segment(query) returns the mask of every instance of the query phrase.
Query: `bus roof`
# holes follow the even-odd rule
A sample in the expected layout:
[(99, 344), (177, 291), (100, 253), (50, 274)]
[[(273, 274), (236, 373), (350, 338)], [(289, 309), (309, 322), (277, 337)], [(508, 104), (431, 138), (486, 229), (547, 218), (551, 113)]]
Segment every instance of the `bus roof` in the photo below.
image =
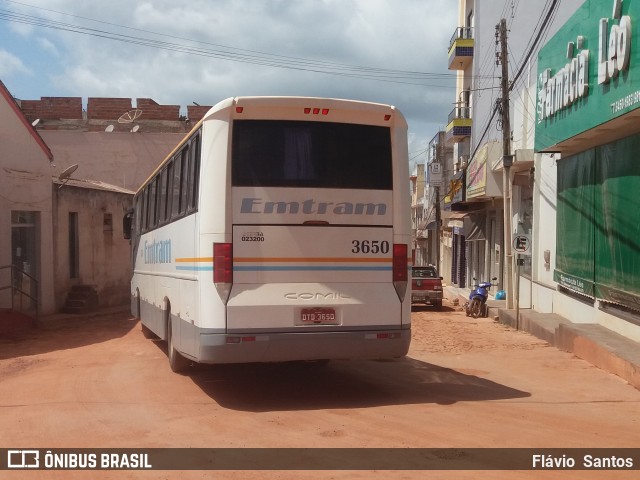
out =
[(281, 111), (291, 109), (310, 114), (309, 119), (320, 121), (327, 119), (324, 114), (319, 116), (314, 113), (332, 109), (360, 113), (364, 115), (379, 113), (379, 123), (385, 123), (391, 126), (407, 128), (407, 123), (401, 112), (391, 105), (356, 100), (316, 97), (284, 96), (242, 96), (227, 98), (219, 102), (210, 109), (166, 156), (137, 190), (137, 195), (171, 158), (175, 155), (202, 124), (222, 111), (236, 107), (236, 114), (241, 112), (246, 108), (272, 111), (277, 108)]
[(398, 111), (393, 105), (355, 100), (317, 97), (283, 96), (246, 96), (242, 97), (233, 97), (223, 100), (215, 105), (205, 114), (204, 119), (222, 110), (235, 107), (281, 108), (296, 107), (300, 108), (318, 106), (326, 108), (333, 108), (353, 111), (384, 112), (391, 114), (398, 115)]

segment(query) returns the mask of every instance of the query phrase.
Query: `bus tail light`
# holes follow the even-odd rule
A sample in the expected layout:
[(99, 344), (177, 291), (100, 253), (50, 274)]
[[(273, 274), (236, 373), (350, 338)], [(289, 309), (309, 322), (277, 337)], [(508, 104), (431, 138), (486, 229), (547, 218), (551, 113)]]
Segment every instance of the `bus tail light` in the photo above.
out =
[(401, 302), (403, 302), (407, 290), (408, 274), (408, 267), (407, 263), (408, 253), (408, 249), (407, 244), (393, 244), (393, 263), (392, 274), (394, 287)]
[(325, 115), (325, 116), (329, 114), (330, 110), (329, 108), (323, 108), (315, 107), (313, 108), (309, 107), (305, 107), (303, 110), (305, 115), (306, 114), (320, 115), (318, 114)]
[(220, 297), (225, 304), (227, 303), (233, 281), (233, 249), (231, 243), (214, 243), (213, 248), (213, 259), (214, 283)]

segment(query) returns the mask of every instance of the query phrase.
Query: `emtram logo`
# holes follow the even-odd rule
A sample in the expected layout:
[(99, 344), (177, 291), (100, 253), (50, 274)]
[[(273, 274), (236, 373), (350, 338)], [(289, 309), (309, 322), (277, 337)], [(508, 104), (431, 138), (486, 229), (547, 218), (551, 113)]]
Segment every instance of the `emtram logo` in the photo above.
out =
[(39, 450), (7, 450), (7, 467), (11, 469), (28, 469), (32, 468), (36, 469), (40, 467), (39, 457), (40, 453)]

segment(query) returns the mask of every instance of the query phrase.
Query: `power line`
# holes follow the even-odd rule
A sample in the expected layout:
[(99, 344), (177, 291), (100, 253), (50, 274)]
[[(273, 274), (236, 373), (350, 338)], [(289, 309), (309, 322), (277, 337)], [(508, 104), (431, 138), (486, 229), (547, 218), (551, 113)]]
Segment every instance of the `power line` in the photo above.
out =
[[(450, 80), (456, 78), (456, 73), (435, 73), (389, 69), (288, 56), (210, 43), (121, 25), (53, 10), (36, 7), (24, 3), (6, 0), (11, 3), (114, 27), (190, 43), (191, 45), (126, 34), (118, 33), (104, 29), (92, 28), (72, 23), (62, 22), (0, 9), (0, 20), (46, 28), (147, 47), (187, 54), (270, 67), (289, 69), (394, 83), (452, 89)], [(446, 84), (425, 83), (442, 79)]]
[[(558, 0), (552, 0), (552, 2), (537, 33), (533, 38), (533, 42), (530, 42), (530, 47), (526, 54), (508, 88), (509, 92), (512, 91), (525, 68), (529, 59), (535, 50), (542, 35), (549, 28), (550, 20), (555, 13), (556, 7), (557, 9)], [(484, 131), (476, 145), (476, 146), (470, 158), (473, 158), (482, 144), (484, 138), (492, 124), (496, 114), (499, 110), (498, 105), (495, 105), (487, 123)]]
[(522, 62), (516, 74), (512, 80), (509, 89), (511, 91), (518, 80), (524, 69), (529, 59), (533, 53), (544, 31), (549, 27), (550, 23), (550, 19), (556, 8), (559, 0), (553, 0), (553, 2), (549, 8), (541, 27), (538, 32), (530, 48)]

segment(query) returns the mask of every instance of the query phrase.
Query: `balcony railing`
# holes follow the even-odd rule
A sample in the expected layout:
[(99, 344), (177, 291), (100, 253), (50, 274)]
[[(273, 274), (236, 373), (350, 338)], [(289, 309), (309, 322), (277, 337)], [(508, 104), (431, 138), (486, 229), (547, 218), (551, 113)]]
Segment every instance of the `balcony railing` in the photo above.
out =
[(450, 113), (448, 119), (448, 124), (457, 119), (471, 119), (471, 110), (469, 106), (456, 106)]
[(456, 40), (467, 39), (473, 39), (473, 31), (472, 27), (457, 27), (452, 36), (450, 42), (449, 48), (452, 47)]
[(472, 119), (471, 118), (471, 107), (464, 105), (458, 105), (450, 112), (448, 119), (448, 124), (446, 128), (446, 133), (445, 140), (447, 144), (451, 145), (452, 143), (459, 142), (463, 139), (471, 136)]

